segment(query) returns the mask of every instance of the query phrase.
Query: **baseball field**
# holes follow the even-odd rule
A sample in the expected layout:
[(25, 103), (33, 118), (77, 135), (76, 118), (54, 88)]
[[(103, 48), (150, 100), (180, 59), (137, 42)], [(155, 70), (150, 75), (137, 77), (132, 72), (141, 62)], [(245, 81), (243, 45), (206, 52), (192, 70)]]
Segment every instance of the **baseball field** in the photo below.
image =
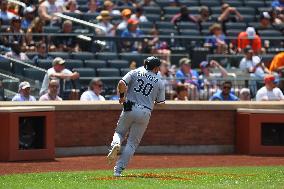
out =
[(92, 156), (78, 157), (58, 158), (54, 161), (13, 162), (0, 162), (0, 188), (7, 189), (73, 189), (77, 188), (88, 189), (98, 188), (102, 189), (107, 188), (131, 188), (140, 189), (149, 188), (154, 189), (163, 188), (168, 189), (183, 188), (247, 188), (258, 189), (275, 188), (284, 189), (284, 157), (249, 156), (229, 155), (136, 155), (130, 164), (129, 169), (125, 170), (123, 177), (118, 178), (112, 177), (112, 167), (106, 164), (104, 156)]

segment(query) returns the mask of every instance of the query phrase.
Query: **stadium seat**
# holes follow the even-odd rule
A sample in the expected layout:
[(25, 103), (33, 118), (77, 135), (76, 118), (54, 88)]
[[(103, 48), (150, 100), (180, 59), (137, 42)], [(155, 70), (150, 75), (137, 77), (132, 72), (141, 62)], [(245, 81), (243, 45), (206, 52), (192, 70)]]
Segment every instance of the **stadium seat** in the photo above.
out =
[(282, 35), (283, 34), (279, 31), (275, 30), (271, 30), (267, 29), (269, 30), (262, 30), (258, 31), (259, 35), (262, 37), (272, 37), (270, 36), (277, 37), (281, 37)]
[(11, 72), (11, 67), (12, 69), (11, 65), (10, 60), (5, 59), (1, 57), (0, 58), (0, 70), (2, 70), (6, 71)]
[(179, 31), (180, 36), (181, 35), (190, 36), (199, 36), (200, 34), (199, 30), (191, 29), (183, 29)]
[(74, 72), (78, 72), (80, 75), (80, 77), (96, 77), (96, 74), (94, 69), (92, 68), (74, 68), (73, 70)]
[(48, 69), (52, 67), (52, 60), (43, 59), (39, 59), (38, 61), (38, 65), (37, 66), (44, 69)]
[(129, 66), (129, 62), (126, 60), (109, 60), (108, 62), (108, 66), (111, 68), (117, 68), (119, 69), (124, 68), (128, 68)]
[(46, 73), (42, 71), (32, 68), (24, 68), (23, 72), (23, 76), (34, 80), (43, 81), (43, 79)]
[(272, 9), (271, 8), (270, 6), (266, 7), (261, 7), (257, 8), (258, 13), (267, 12), (268, 12)]
[(226, 31), (227, 35), (231, 37), (238, 37), (239, 33), (243, 31), (244, 30), (238, 29), (229, 29), (227, 30)]
[(73, 59), (77, 59), (84, 60), (94, 59), (94, 54), (90, 52), (73, 52), (71, 55)]
[(130, 70), (129, 68), (123, 68), (119, 70), (121, 71), (120, 72), (122, 77), (126, 75)]
[[(24, 68), (29, 68), (28, 66), (21, 64), (16, 63), (12, 63), (12, 69), (14, 74), (22, 76), (20, 75), (23, 75), (23, 72)], [(25, 61), (23, 62), (27, 63), (31, 65), (35, 65), (34, 64), (31, 60), (29, 61)]]
[(199, 25), (195, 23), (189, 22), (179, 22), (178, 24), (177, 22), (178, 29), (181, 30), (181, 29), (184, 30), (184, 29), (189, 30), (187, 29), (194, 30), (199, 30)]
[(201, 27), (202, 31), (204, 29), (208, 29), (216, 22), (203, 22), (201, 23)]
[(65, 67), (68, 69), (73, 70), (75, 68), (82, 68), (83, 66), (83, 62), (82, 60), (70, 59), (66, 59), (65, 62)]
[(77, 0), (78, 5), (86, 5), (88, 2), (88, 0)]
[(199, 0), (179, 0), (180, 5), (184, 5), (188, 7), (197, 6), (199, 6)]
[(206, 60), (207, 55), (211, 52), (210, 51), (208, 48), (195, 47), (195, 49), (194, 47), (191, 53), (191, 57), (190, 55), (192, 63), (192, 68), (199, 68), (199, 64), (203, 61)]
[(225, 28), (226, 30), (231, 29), (238, 29), (245, 30), (247, 28), (247, 24), (246, 23), (238, 22), (228, 22), (226, 23), (225, 24)]
[(244, 19), (243, 18), (243, 22), (250, 23), (250, 22), (254, 22), (255, 20), (255, 15), (242, 15)]
[(107, 66), (106, 60), (87, 60), (84, 62), (85, 66), (85, 67), (90, 68), (95, 68), (93, 69), (102, 68), (106, 68)]
[(188, 9), (190, 14), (196, 15), (199, 14), (200, 6), (189, 6)]
[(244, 2), (245, 6), (250, 7), (259, 8), (260, 7), (264, 7), (265, 6), (265, 2), (261, 0), (256, 1), (256, 0), (251, 1), (253, 0), (245, 0)]
[(60, 27), (56, 26), (44, 26), (43, 29), (44, 33), (58, 33), (60, 31)]
[(126, 60), (130, 63), (131, 61), (135, 61), (137, 64), (137, 66), (142, 66), (144, 61), (143, 58), (144, 57), (140, 54), (136, 53), (121, 53), (120, 56), (122, 60)]
[(99, 68), (98, 67), (97, 72), (98, 77), (118, 77), (120, 76), (120, 72), (119, 69), (115, 68)]
[(86, 21), (95, 20), (96, 20), (96, 17), (100, 14), (98, 13), (85, 13), (82, 15), (82, 19)]
[(6, 32), (9, 27), (9, 25), (2, 25), (0, 28), (0, 32), (4, 32), (2, 33)]
[(161, 12), (161, 8), (156, 6), (145, 6), (147, 7), (143, 7), (144, 11), (144, 12), (146, 15), (149, 14), (160, 14)]
[(152, 28), (141, 28), (140, 30), (142, 31), (144, 35), (150, 35), (153, 30)]
[(139, 22), (139, 27), (144, 29), (145, 28), (150, 29), (148, 28), (152, 29), (153, 27), (153, 23), (151, 22), (141, 22), (140, 24)]
[(180, 12), (180, 8), (179, 7), (175, 7), (169, 6), (168, 7), (164, 7), (163, 9), (165, 14), (178, 14)]
[(209, 30), (210, 29), (202, 29), (201, 32), (202, 35), (205, 36), (212, 35)]
[(50, 52), (47, 54), (54, 58), (59, 57), (63, 58), (64, 59), (69, 59), (70, 58), (70, 54), (67, 52)]
[(97, 59), (102, 60), (109, 60), (118, 59), (118, 55), (117, 53), (109, 52), (100, 52), (96, 53), (96, 55)]
[(256, 12), (255, 8), (251, 7), (237, 7), (237, 10), (241, 13), (239, 14), (246, 15), (253, 15), (253, 17), (256, 13)]
[(34, 57), (35, 56), (39, 54), (36, 52), (26, 52), (26, 56), (27, 55), (29, 59), (33, 59)]
[(160, 7), (164, 7), (169, 6), (169, 1), (167, 0), (156, 0), (156, 2)]
[(78, 11), (79, 10), (82, 12), (86, 13), (88, 10), (88, 5), (86, 4), (85, 5), (81, 5), (78, 7)]
[(148, 14), (146, 15), (148, 20), (148, 21), (153, 22), (155, 22), (161, 20), (161, 16), (158, 14)]
[(173, 24), (169, 22), (159, 21), (155, 23), (157, 28), (160, 30), (167, 29), (175, 29), (175, 28), (174, 24)]
[(220, 1), (218, 0), (200, 0), (200, 5), (205, 6), (203, 5), (210, 7), (216, 6), (220, 6)]
[(169, 36), (173, 33), (175, 35), (176, 35), (178, 34), (177, 30), (173, 29), (160, 29), (159, 32), (160, 35), (165, 35)]
[(221, 7), (219, 6), (215, 7), (211, 7), (211, 13), (213, 14), (220, 15), (221, 13)]

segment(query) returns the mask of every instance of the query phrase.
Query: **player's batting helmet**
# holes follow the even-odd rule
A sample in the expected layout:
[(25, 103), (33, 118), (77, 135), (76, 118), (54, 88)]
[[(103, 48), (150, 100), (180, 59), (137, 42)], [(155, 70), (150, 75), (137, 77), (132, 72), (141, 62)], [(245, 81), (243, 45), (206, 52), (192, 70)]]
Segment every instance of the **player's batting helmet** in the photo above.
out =
[(155, 67), (159, 67), (161, 64), (161, 63), (160, 59), (154, 56), (149, 56), (151, 57), (146, 58), (144, 64), (145, 69), (149, 70), (153, 70)]

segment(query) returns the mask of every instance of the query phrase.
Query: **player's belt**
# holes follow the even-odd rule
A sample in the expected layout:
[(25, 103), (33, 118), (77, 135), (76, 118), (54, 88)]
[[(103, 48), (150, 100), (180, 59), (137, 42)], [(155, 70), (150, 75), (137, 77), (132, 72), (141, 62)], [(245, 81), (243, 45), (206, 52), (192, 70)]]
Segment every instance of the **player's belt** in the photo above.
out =
[(152, 111), (152, 109), (146, 106), (138, 104), (134, 102), (133, 101), (133, 105), (139, 106), (149, 110)]

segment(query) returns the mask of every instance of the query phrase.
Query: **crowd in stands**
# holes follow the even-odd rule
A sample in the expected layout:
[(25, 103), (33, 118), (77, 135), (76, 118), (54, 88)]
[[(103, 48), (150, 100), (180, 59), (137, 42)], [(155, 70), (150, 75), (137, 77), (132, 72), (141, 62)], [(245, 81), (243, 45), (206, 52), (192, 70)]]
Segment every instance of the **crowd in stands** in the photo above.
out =
[[(284, 29), (284, 0), (273, 0), (269, 6), (264, 1), (260, 1), (263, 5), (256, 8), (248, 5), (245, 1), (239, 1), (240, 7), (236, 2), (231, 4), (226, 1), (207, 1), (204, 5), (198, 0), (191, 2), (196, 4), (192, 6), (185, 1), (173, 0), (165, 1), (166, 5), (161, 5), (161, 2), (152, 0), (119, 0), (115, 1), (107, 0), (24, 0), (26, 7), (5, 0), (1, 0), (0, 23), (1, 31), (12, 35), (0, 35), (0, 49), (7, 57), (38, 65), (41, 60), (49, 60), (53, 62), (42, 82), (42, 87), (40, 91), (40, 100), (62, 100), (55, 91), (60, 91), (60, 80), (77, 80), (80, 76), (78, 72), (65, 68), (65, 60), (61, 57), (54, 58), (47, 52), (64, 52), (71, 53), (84, 51), (99, 52), (97, 45), (102, 46), (106, 51), (119, 53), (124, 52), (151, 54), (159, 56), (162, 60), (160, 75), (165, 81), (168, 99), (183, 100), (250, 100), (256, 96), (256, 100), (283, 100), (283, 96), (276, 87), (276, 82), (281, 83), (282, 72), (284, 68), (283, 53), (277, 54), (269, 66), (260, 58), (271, 47), (283, 47), (281, 41), (277, 43), (267, 40), (263, 40), (264, 33), (271, 31), (271, 35), (276, 34), (282, 36)], [(243, 86), (237, 90), (233, 87), (236, 75), (228, 71), (223, 64), (215, 60), (206, 60), (196, 63), (200, 65), (198, 69), (192, 67), (191, 58), (183, 57), (177, 62), (171, 62), (171, 56), (177, 44), (173, 37), (177, 35), (186, 36), (194, 34), (202, 40), (197, 46), (210, 49), (212, 54), (238, 54), (244, 56), (237, 67), (245, 75), (250, 76), (249, 86)], [(81, 100), (102, 100), (106, 99), (101, 95), (104, 86), (102, 80), (94, 79), (90, 81), (89, 89), (82, 94)], [(117, 43), (113, 40), (100, 41), (92, 39), (91, 49), (75, 35), (69, 34), (84, 34), (84, 32), (96, 36), (114, 37), (119, 36), (121, 40)], [(55, 13), (61, 13), (99, 25), (95, 30), (81, 26), (74, 22), (57, 17)], [(30, 83), (22, 82), (19, 87), (19, 94), (13, 98), (14, 101), (35, 100), (29, 95)], [(135, 69), (138, 63), (132, 60), (129, 63), (129, 69)], [(62, 34), (60, 36), (52, 35), (33, 35), (46, 33)], [(209, 7), (210, 3), (219, 2), (216, 6)], [(127, 40), (130, 38), (137, 39), (146, 36), (143, 40)], [(246, 14), (251, 10), (258, 15)], [(168, 36), (170, 40), (164, 40), (163, 35)], [(32, 58), (28, 54), (36, 52)]]

